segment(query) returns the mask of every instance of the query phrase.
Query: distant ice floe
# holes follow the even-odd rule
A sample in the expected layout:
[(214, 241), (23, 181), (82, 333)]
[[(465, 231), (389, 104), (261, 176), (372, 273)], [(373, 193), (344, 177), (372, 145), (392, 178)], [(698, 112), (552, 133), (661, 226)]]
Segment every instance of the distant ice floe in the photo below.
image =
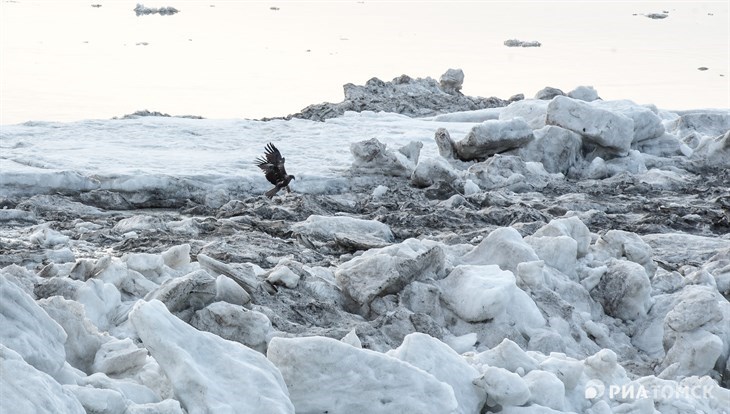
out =
[(137, 4), (134, 9), (137, 16), (148, 15), (152, 14), (169, 15), (173, 15), (179, 12), (176, 8), (167, 6), (169, 7), (153, 8), (146, 7), (142, 4), (138, 3)]
[(540, 47), (541, 43), (538, 41), (524, 41), (516, 39), (509, 39), (504, 41), (504, 45), (508, 47)]

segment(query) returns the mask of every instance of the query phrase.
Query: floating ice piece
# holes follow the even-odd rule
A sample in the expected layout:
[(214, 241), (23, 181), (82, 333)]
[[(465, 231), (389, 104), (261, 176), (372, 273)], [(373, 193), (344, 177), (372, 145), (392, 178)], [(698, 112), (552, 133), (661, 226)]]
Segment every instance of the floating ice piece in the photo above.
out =
[(606, 254), (610, 257), (621, 259), (625, 259), (639, 264), (643, 266), (648, 276), (652, 277), (656, 271), (657, 265), (653, 259), (653, 254), (651, 246), (643, 241), (641, 237), (634, 233), (620, 230), (609, 230), (597, 240), (594, 246), (594, 253), (599, 257)]
[(173, 246), (169, 248), (165, 251), (161, 253), (161, 256), (165, 265), (171, 268), (176, 269), (180, 269), (190, 264), (190, 254), (191, 246), (188, 244), (183, 244), (181, 245)]
[(266, 280), (274, 285), (282, 285), (288, 288), (292, 289), (296, 287), (300, 279), (300, 276), (292, 271), (289, 267), (285, 266), (279, 266), (272, 271), (269, 275)]
[(115, 338), (102, 344), (96, 354), (92, 367), (94, 372), (102, 372), (109, 375), (119, 375), (129, 371), (135, 370), (144, 366), (147, 356), (147, 350), (136, 346), (130, 338), (120, 339)]
[(730, 129), (722, 135), (714, 138), (706, 138), (702, 140), (692, 154), (694, 159), (700, 159), (710, 164), (713, 164), (719, 166), (730, 166)]
[(454, 112), (438, 115), (432, 118), (433, 121), (442, 122), (483, 122), (492, 119), (499, 119), (502, 108), (487, 108), (475, 110)]
[(356, 348), (362, 348), (362, 344), (358, 336), (357, 335), (356, 330), (354, 327), (350, 332), (341, 339), (342, 342), (352, 346)]
[(216, 293), (215, 300), (243, 306), (250, 302), (251, 298), (249, 294), (241, 286), (228, 276), (220, 275), (216, 279)]
[(477, 354), (472, 357), (474, 363), (481, 365), (498, 367), (503, 368), (511, 372), (516, 372), (520, 370), (523, 372), (529, 372), (538, 368), (538, 361), (529, 355), (524, 351), (514, 342), (506, 338), (496, 346), (490, 349)]
[(524, 239), (535, 251), (539, 258), (548, 265), (558, 270), (567, 275), (574, 275), (577, 264), (577, 244), (576, 240), (568, 236), (546, 237), (541, 237), (529, 236)]
[(134, 216), (120, 220), (113, 228), (114, 231), (120, 234), (128, 233), (133, 231), (138, 233), (144, 231), (157, 231), (165, 227), (161, 218), (159, 217), (147, 215), (134, 215)]
[(372, 196), (377, 199), (382, 198), (389, 190), (390, 189), (386, 186), (382, 185), (378, 185), (373, 191)]
[(175, 313), (185, 313), (185, 316), (189, 318), (195, 311), (203, 308), (214, 301), (217, 295), (217, 289), (216, 278), (212, 276), (204, 270), (200, 269), (184, 276), (169, 280), (158, 288), (145, 297), (145, 301), (155, 299), (163, 302), (169, 311)]
[(560, 411), (564, 410), (565, 404), (565, 385), (557, 376), (550, 372), (539, 370), (534, 370), (527, 373), (523, 378), (527, 384), (531, 396), (529, 400), (531, 403), (551, 408)]
[(678, 332), (685, 332), (692, 331), (709, 323), (722, 321), (723, 317), (720, 307), (721, 299), (715, 290), (701, 287), (692, 287), (688, 287), (677, 293), (678, 303), (669, 311), (664, 319), (664, 322), (668, 328)]
[(462, 87), (464, 80), (464, 73), (462, 69), (449, 69), (443, 74), (442, 74), (439, 80), (439, 85), (442, 90), (447, 93), (451, 95), (461, 95), (460, 91)]
[(125, 413), (128, 403), (124, 396), (118, 391), (109, 389), (81, 386), (74, 384), (68, 384), (63, 387), (74, 395), (88, 413), (110, 414), (117, 413)]

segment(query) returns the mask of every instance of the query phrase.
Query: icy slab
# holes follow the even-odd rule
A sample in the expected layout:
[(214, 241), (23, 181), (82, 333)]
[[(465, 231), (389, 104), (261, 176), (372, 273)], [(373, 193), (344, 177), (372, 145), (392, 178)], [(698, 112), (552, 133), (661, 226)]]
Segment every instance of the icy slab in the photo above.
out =
[(464, 265), (456, 267), (444, 280), (438, 282), (442, 292), (442, 297), (446, 304), (450, 308), (461, 318), (469, 322), (478, 322), (497, 318), (505, 312), (508, 303), (513, 296), (516, 288), (514, 275), (510, 272), (501, 270), (498, 266), (492, 265), (477, 266), (473, 265)]
[(444, 122), (461, 122), (480, 123), (488, 120), (500, 118), (500, 114), (503, 108), (487, 108), (478, 110), (454, 112), (438, 115), (432, 118), (433, 121)]
[(212, 276), (204, 270), (198, 270), (183, 276), (173, 279), (171, 279), (145, 297), (145, 300), (151, 300), (155, 299), (163, 302), (170, 312), (181, 314), (189, 318), (192, 312), (201, 309), (214, 301), (217, 295), (217, 287), (216, 278)]
[(26, 211), (17, 209), (0, 209), (0, 222), (11, 222), (16, 221), (20, 222), (37, 223), (37, 219), (35, 215), (31, 212)]
[(499, 120), (511, 120), (519, 117), (525, 120), (532, 129), (535, 130), (542, 128), (546, 126), (547, 109), (550, 102), (551, 101), (539, 99), (526, 99), (524, 100), (514, 102), (502, 109), (502, 110), (499, 114)]
[(430, 157), (420, 160), (411, 176), (411, 182), (417, 187), (424, 188), (439, 182), (451, 183), (458, 179), (459, 175), (455, 169), (442, 157)]
[(555, 374), (545, 371), (535, 370), (527, 373), (523, 378), (530, 392), (530, 397), (528, 402), (534, 404), (550, 408), (555, 410), (562, 411), (565, 409), (565, 385)]
[(484, 369), (483, 375), (474, 382), (485, 391), (488, 397), (487, 404), (489, 406), (501, 405), (504, 406), (519, 406), (528, 402), (531, 396), (530, 390), (528, 385), (523, 378), (519, 375), (502, 368), (489, 366)]
[(304, 222), (295, 223), (292, 227), (293, 232), (318, 240), (332, 240), (338, 234), (368, 235), (384, 242), (392, 242), (394, 237), (388, 225), (374, 220), (367, 220), (344, 216), (331, 216), (311, 215)]
[(267, 276), (266, 280), (273, 285), (280, 285), (290, 289), (296, 288), (300, 280), (300, 276), (294, 272), (287, 266), (278, 266)]
[(539, 237), (552, 237), (567, 236), (573, 238), (577, 244), (577, 251), (578, 257), (583, 257), (588, 253), (591, 242), (591, 233), (588, 227), (577, 217), (573, 217), (553, 219), (547, 224), (536, 231), (532, 236)]
[(215, 302), (196, 312), (189, 323), (194, 327), (202, 331), (210, 332), (225, 339), (237, 342), (262, 353), (266, 352), (267, 343), (275, 333), (269, 318), (262, 313), (254, 310), (249, 310), (241, 306), (223, 302)]
[(556, 96), (548, 106), (546, 123), (550, 125), (556, 125), (580, 134), (591, 142), (614, 152), (618, 155), (626, 155), (633, 140), (633, 133), (634, 127), (632, 119), (624, 115), (612, 112), (608, 110), (599, 108), (587, 103), (562, 96)]
[(444, 266), (444, 251), (438, 247), (434, 247), (416, 252), (411, 251), (403, 255), (402, 250), (411, 250), (405, 245), (401, 251), (396, 244), (396, 249), (372, 249), (362, 255), (340, 265), (335, 273), (337, 283), (346, 295), (360, 305), (367, 305), (377, 296), (389, 293), (396, 293), (412, 281), (440, 273)]
[(104, 342), (110, 340), (110, 336), (102, 335), (87, 317), (84, 306), (78, 302), (65, 299), (60, 296), (54, 296), (37, 302), (46, 312), (53, 319), (63, 328), (67, 335), (64, 345), (66, 361), (72, 366), (89, 374), (93, 372), (92, 366), (97, 352)]
[(579, 86), (567, 93), (570, 98), (590, 102), (600, 99), (596, 90), (591, 86)]
[(5, 341), (0, 344), (0, 397), (2, 412), (15, 413), (57, 414), (61, 412), (71, 414), (86, 414), (85, 409), (74, 395), (63, 387), (50, 376), (44, 372), (38, 370), (26, 362), (21, 355), (4, 345)]
[(605, 312), (610, 315), (625, 320), (635, 320), (645, 316), (651, 305), (650, 291), (651, 287), (650, 281), (643, 267), (634, 262), (612, 259), (609, 263), (605, 273), (601, 277), (597, 286), (590, 290), (591, 296), (602, 304)]
[(460, 159), (465, 160), (471, 160), (488, 157), (506, 150), (519, 147), (533, 139), (532, 128), (522, 119), (518, 118), (506, 121), (496, 120), (488, 120), (473, 127), (471, 131), (461, 140), (455, 143), (455, 148)]
[(706, 138), (702, 140), (692, 154), (694, 159), (702, 161), (719, 166), (730, 166), (730, 130), (721, 135), (714, 138)]
[(4, 277), (0, 277), (0, 339), (0, 343), (19, 354), (26, 361), (36, 369), (52, 376), (56, 375), (63, 368), (66, 356), (64, 346), (68, 336), (61, 326), (57, 323), (25, 292)]
[(595, 107), (605, 109), (617, 114), (621, 114), (626, 116), (633, 120), (633, 138), (632, 143), (636, 143), (662, 136), (665, 132), (665, 128), (660, 118), (651, 108), (637, 104), (628, 100), (607, 101), (599, 100), (592, 103)]
[(452, 387), (459, 406), (456, 412), (466, 414), (478, 412), (487, 398), (483, 391), (474, 385), (473, 381), (479, 377), (480, 373), (470, 365), (463, 358), (447, 345), (437, 339), (422, 333), (413, 333), (406, 336), (401, 346), (387, 353), (389, 355), (404, 361), (433, 375), (439, 380), (448, 384)]
[(533, 131), (535, 139), (520, 149), (517, 153), (526, 161), (541, 162), (548, 173), (561, 173), (565, 175), (573, 168), (578, 166), (581, 159), (581, 147), (582, 143), (581, 136), (571, 131), (555, 126), (549, 125)]
[(463, 263), (478, 265), (485, 265), (494, 264), (505, 270), (516, 271), (518, 263), (535, 261), (540, 260), (532, 247), (524, 241), (518, 231), (511, 227), (502, 227), (493, 231), (483, 240), (463, 257)]
[(464, 73), (462, 69), (455, 69), (449, 68), (439, 79), (439, 85), (442, 90), (447, 93), (451, 95), (461, 95), (460, 91), (462, 87), (464, 80)]
[(272, 338), (266, 355), (280, 370), (286, 382), (297, 412), (306, 413), (327, 412), (331, 414), (366, 413), (438, 414), (455, 413), (458, 406), (452, 387), (426, 372), (396, 358), (365, 349), (359, 349), (337, 340), (323, 337), (302, 337), (298, 338)]
[(352, 166), (353, 171), (360, 174), (371, 174), (375, 173), (396, 176), (409, 176), (415, 167), (415, 162), (410, 159), (401, 152), (390, 149), (376, 138), (370, 140), (353, 143), (349, 147), (354, 159)]
[(730, 240), (680, 233), (667, 233), (663, 234), (648, 234), (640, 236), (652, 249), (654, 255), (659, 259), (668, 263), (695, 264), (703, 263), (722, 250), (730, 248)]
[(150, 302), (140, 301), (136, 303), (129, 317), (145, 347), (157, 361), (170, 379), (177, 399), (188, 413), (207, 412), (247, 412), (270, 413), (293, 413), (294, 409), (288, 397), (287, 387), (279, 371), (261, 354), (238, 343), (229, 341), (209, 333), (199, 331), (172, 315), (162, 302), (154, 300)]
[(723, 315), (720, 309), (717, 293), (712, 290), (698, 287), (693, 289), (686, 289), (682, 291), (679, 303), (669, 312), (665, 318), (665, 322), (669, 328), (681, 332), (692, 331), (710, 322), (718, 322), (723, 319)]

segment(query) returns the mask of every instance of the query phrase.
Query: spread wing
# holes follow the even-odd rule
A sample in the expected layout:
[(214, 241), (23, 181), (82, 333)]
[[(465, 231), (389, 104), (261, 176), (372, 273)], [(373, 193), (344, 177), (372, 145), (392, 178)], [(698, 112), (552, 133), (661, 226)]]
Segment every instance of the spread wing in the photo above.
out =
[(285, 159), (278, 150), (272, 143), (268, 143), (265, 149), (265, 157), (258, 157), (255, 161), (256, 164), (265, 174), (266, 179), (272, 184), (276, 185), (284, 180), (287, 175), (285, 168)]

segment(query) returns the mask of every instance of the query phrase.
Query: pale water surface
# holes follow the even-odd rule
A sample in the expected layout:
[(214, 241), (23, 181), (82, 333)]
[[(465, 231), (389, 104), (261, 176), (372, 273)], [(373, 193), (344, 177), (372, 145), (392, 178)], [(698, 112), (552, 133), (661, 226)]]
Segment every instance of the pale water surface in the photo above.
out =
[[(161, 0), (140, 1), (147, 7), (173, 6), (181, 12), (171, 16), (150, 15), (137, 17), (133, 10), (137, 1), (115, 0), (54, 1), (0, 0), (0, 123), (8, 124), (34, 120), (65, 121), (118, 116), (143, 109), (216, 118), (256, 118), (294, 113), (311, 103), (342, 101), (342, 85), (349, 82), (360, 84), (375, 76), (387, 81), (402, 74), (438, 78), (447, 68), (462, 68), (465, 74), (464, 94), (508, 98), (518, 92), (530, 97), (547, 85), (568, 91), (579, 85), (593, 85), (603, 99), (631, 99), (639, 103), (653, 103), (664, 109), (730, 108), (730, 2), (616, 2), (589, 1), (539, 2), (390, 2), (362, 1), (295, 2), (291, 1)], [(507, 48), (502, 41), (512, 38), (541, 41), (541, 48)], [(669, 11), (667, 19), (653, 21), (642, 14)]]

